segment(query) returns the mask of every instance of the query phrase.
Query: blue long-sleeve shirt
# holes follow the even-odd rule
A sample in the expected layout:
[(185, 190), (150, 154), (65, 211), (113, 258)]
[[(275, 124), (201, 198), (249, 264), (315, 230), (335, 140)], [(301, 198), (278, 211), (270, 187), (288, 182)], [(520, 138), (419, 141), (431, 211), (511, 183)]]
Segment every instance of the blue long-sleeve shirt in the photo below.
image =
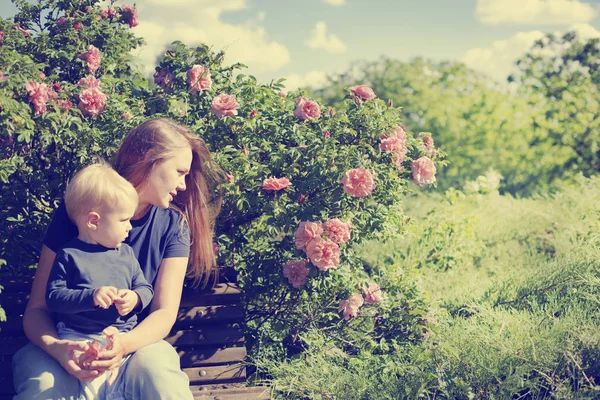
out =
[[(123, 243), (119, 248), (107, 248), (100, 245), (87, 243), (75, 238), (58, 251), (48, 280), (46, 291), (46, 300), (49, 310), (54, 312), (56, 322), (63, 322), (68, 328), (87, 333), (99, 333), (109, 326), (114, 326), (121, 331), (129, 331), (137, 324), (137, 314), (150, 304), (153, 294), (152, 286), (147, 282), (131, 247)], [(129, 314), (124, 316), (120, 316), (114, 304), (107, 309), (94, 306), (93, 297), (95, 289), (102, 286), (113, 286), (119, 289), (130, 289), (139, 295), (141, 304)]]

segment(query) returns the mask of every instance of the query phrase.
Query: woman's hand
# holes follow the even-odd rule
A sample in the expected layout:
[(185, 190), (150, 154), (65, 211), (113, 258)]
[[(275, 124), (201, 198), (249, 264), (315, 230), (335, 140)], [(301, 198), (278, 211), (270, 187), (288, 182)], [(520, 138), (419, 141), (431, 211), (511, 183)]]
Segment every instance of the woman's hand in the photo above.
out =
[(67, 372), (82, 381), (91, 381), (99, 376), (100, 372), (95, 370), (87, 370), (80, 367), (76, 361), (75, 353), (79, 352), (83, 352), (87, 351), (89, 346), (87, 342), (83, 341), (61, 340), (57, 340), (55, 343), (49, 346), (49, 350), (53, 356)]
[(106, 338), (108, 345), (106, 345), (99, 351), (97, 360), (90, 362), (90, 369), (95, 370), (101, 373), (105, 371), (114, 369), (119, 367), (123, 358), (126, 354), (120, 338), (121, 334), (115, 327), (109, 325), (102, 333)]

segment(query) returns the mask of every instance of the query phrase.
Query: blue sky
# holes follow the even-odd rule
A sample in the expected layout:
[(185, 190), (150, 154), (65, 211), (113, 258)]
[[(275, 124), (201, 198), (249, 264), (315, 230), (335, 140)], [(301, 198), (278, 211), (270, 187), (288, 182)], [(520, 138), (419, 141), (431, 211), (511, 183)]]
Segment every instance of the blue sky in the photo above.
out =
[[(155, 56), (163, 50), (166, 43), (178, 39), (190, 44), (205, 42), (216, 49), (227, 48), (227, 62), (242, 62), (250, 66), (248, 71), (263, 81), (284, 77), (289, 79), (288, 86), (318, 85), (323, 82), (327, 74), (345, 71), (355, 60), (373, 60), (383, 56), (404, 60), (419, 56), (431, 59), (460, 61), (499, 80), (509, 74), (514, 60), (529, 48), (534, 41), (549, 32), (563, 32), (575, 28), (585, 37), (600, 36), (600, 1), (557, 0), (305, 0), (301, 2), (285, 0), (137, 0), (140, 25), (133, 30), (148, 41), (147, 47), (136, 54), (147, 72), (152, 71)], [(0, 15), (5, 18), (14, 14), (14, 7), (5, 0), (0, 0)]]

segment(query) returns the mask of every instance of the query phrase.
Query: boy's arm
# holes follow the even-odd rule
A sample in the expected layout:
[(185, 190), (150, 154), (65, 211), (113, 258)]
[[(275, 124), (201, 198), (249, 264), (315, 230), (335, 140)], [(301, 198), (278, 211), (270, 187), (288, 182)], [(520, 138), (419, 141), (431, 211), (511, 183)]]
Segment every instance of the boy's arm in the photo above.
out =
[(67, 284), (68, 280), (68, 270), (73, 266), (67, 255), (61, 249), (57, 254), (49, 276), (46, 288), (46, 302), (50, 311), (66, 314), (77, 313), (96, 310), (93, 298), (95, 289), (69, 289)]
[(148, 283), (144, 276), (139, 264), (132, 251), (131, 250), (132, 268), (132, 281), (131, 290), (138, 294), (140, 301), (138, 306), (134, 308), (133, 312), (138, 313), (147, 307), (150, 303), (154, 294), (152, 286)]

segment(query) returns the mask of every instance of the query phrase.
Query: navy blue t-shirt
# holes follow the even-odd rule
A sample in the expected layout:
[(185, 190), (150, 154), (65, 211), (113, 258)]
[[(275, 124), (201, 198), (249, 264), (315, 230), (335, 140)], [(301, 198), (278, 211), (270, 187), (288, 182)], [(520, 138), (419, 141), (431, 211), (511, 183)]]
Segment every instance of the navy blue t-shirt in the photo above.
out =
[[(58, 251), (48, 279), (46, 291), (46, 301), (49, 309), (55, 313), (56, 322), (62, 322), (68, 328), (87, 333), (99, 333), (109, 326), (113, 326), (123, 333), (130, 330), (137, 324), (137, 315), (150, 304), (153, 294), (152, 286), (146, 281), (132, 250), (128, 245), (124, 244), (117, 248), (107, 248), (99, 244), (89, 244), (75, 237)], [(137, 293), (140, 299), (140, 306), (127, 315), (121, 316), (113, 304), (107, 310), (95, 306), (93, 298), (95, 290), (102, 286), (113, 286), (118, 289), (129, 289)]]
[[(166, 258), (183, 257), (189, 257), (190, 251), (190, 243), (189, 230), (185, 227), (181, 227), (182, 216), (175, 210), (153, 206), (141, 219), (131, 220), (132, 227), (128, 237), (124, 242), (132, 248), (134, 254), (147, 281), (153, 286), (162, 260)], [(77, 228), (68, 217), (63, 201), (56, 210), (46, 233), (44, 244), (53, 251), (56, 252), (72, 239), (78, 236)]]

